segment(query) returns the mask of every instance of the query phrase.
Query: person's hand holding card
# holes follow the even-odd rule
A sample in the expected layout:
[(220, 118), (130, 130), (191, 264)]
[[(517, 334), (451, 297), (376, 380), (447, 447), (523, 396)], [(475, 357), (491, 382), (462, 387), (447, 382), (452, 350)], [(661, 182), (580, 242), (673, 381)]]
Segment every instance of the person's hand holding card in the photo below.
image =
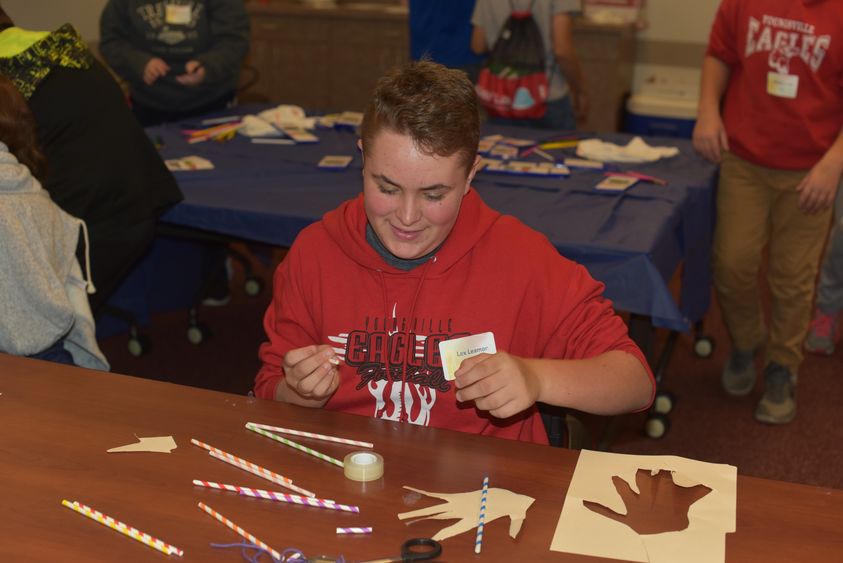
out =
[(488, 332), (465, 337), (443, 341), (439, 345), (445, 380), (454, 380), (458, 390), (456, 394), (457, 400), (463, 402), (474, 401), (476, 407), (499, 418), (507, 418), (532, 406), (538, 398), (539, 388), (538, 378), (527, 370), (528, 361), (506, 353), (497, 351), (493, 333)]
[[(285, 380), (279, 386), (286, 384), (287, 388), (303, 400), (298, 403), (312, 406), (323, 406), (336, 390), (340, 382), (338, 368), (339, 360), (330, 346), (326, 345), (312, 345), (291, 350), (285, 354), (282, 365), (285, 373)], [(276, 394), (283, 393), (283, 390), (277, 389)]]
[(457, 400), (463, 402), (472, 401), (479, 410), (486, 411), (498, 418), (506, 418), (517, 414), (531, 407), (539, 398), (539, 380), (529, 369), (529, 361), (500, 351), (494, 354), (482, 354), (466, 359), (456, 372)]

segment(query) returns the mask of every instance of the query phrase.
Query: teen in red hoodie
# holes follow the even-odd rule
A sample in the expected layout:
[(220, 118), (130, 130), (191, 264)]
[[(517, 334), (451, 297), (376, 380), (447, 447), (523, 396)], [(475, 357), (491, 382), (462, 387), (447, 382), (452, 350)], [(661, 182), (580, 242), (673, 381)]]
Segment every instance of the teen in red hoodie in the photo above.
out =
[[(264, 317), (268, 340), (259, 350), (263, 364), (254, 387), (259, 397), (454, 430), (548, 443), (536, 401), (602, 414), (619, 413), (648, 407), (655, 386), (642, 354), (628, 337), (625, 325), (602, 295), (603, 285), (593, 280), (583, 267), (561, 257), (544, 236), (486, 206), (470, 185), (478, 163), (479, 113), (473, 87), (463, 74), (430, 62), (418, 62), (396, 71), (380, 82), (364, 119), (360, 146), (364, 153), (363, 192), (302, 231), (274, 277), (274, 298)], [(437, 344), (443, 340), (492, 331), (498, 352), (467, 358), (457, 371), (455, 381), (445, 381)]]

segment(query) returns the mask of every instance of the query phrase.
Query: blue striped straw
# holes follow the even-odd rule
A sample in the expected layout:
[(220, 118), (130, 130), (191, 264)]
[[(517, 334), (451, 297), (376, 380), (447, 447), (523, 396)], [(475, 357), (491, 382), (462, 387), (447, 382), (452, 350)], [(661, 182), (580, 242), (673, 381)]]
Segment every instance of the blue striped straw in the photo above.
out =
[(489, 477), (485, 475), (483, 482), (478, 522), (475, 545), (475, 553), (479, 554), (481, 551), (485, 521), (486, 508), (489, 482)]

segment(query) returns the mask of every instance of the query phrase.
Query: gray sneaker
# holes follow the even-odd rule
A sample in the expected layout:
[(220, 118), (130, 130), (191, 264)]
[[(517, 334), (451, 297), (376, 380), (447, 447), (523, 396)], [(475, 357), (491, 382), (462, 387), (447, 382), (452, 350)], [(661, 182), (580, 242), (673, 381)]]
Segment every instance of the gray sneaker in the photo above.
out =
[(796, 378), (783, 366), (775, 362), (770, 362), (764, 370), (765, 386), (765, 391), (755, 410), (755, 419), (761, 422), (772, 424), (783, 424), (792, 421), (795, 417), (797, 412), (796, 393)]
[(756, 371), (754, 359), (755, 353), (753, 350), (742, 350), (734, 348), (724, 368), (721, 380), (723, 388), (729, 395), (736, 396), (744, 396), (750, 393), (754, 388), (756, 377)]

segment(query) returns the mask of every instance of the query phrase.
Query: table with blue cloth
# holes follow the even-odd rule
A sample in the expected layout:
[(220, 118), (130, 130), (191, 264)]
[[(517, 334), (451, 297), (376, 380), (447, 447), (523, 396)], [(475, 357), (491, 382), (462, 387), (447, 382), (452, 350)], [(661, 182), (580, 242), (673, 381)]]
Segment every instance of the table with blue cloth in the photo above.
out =
[[(705, 315), (710, 303), (710, 255), (716, 168), (696, 156), (689, 141), (682, 139), (647, 139), (650, 145), (678, 146), (680, 155), (653, 163), (611, 165), (616, 170), (633, 170), (665, 180), (668, 185), (640, 182), (623, 192), (595, 191), (594, 186), (604, 177), (601, 171), (574, 169), (566, 179), (480, 172), (472, 185), (490, 207), (514, 216), (545, 235), (561, 254), (584, 265), (594, 277), (606, 285), (605, 293), (619, 310), (649, 317), (654, 326), (686, 332)], [(149, 129), (150, 136), (162, 142), (161, 154), (165, 159), (199, 155), (213, 162), (214, 169), (174, 172), (186, 199), (162, 217), (169, 223), (287, 247), (304, 227), (321, 218), (323, 214), (360, 193), (362, 160), (356, 145), (357, 135), (351, 129), (316, 129), (320, 143), (293, 145), (255, 144), (242, 135), (228, 142), (186, 143), (180, 125), (173, 124)], [(485, 131), (525, 139), (543, 139), (548, 133), (522, 128), (487, 127)], [(333, 171), (316, 168), (319, 161), (325, 155), (348, 155), (354, 159), (346, 170)], [(682, 265), (679, 299), (671, 293), (667, 283)], [(602, 139), (624, 145), (631, 137), (620, 134), (601, 134)], [(574, 156), (572, 149), (551, 151), (555, 157)]]

